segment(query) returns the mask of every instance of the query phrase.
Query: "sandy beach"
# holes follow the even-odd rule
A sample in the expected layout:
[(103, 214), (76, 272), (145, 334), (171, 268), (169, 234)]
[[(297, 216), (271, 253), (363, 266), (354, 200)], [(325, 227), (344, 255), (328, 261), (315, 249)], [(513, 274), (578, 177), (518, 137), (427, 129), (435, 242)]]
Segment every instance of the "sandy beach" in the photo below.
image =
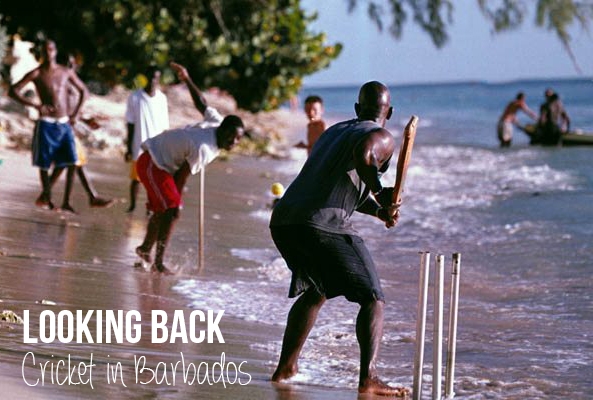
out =
[[(202, 274), (197, 272), (198, 176), (189, 179), (184, 208), (166, 259), (176, 276), (158, 276), (134, 267), (134, 248), (141, 242), (146, 224), (142, 196), (135, 214), (127, 215), (128, 169), (121, 154), (121, 114), (115, 94), (111, 99), (97, 98), (88, 107), (104, 126), (112, 123), (108, 141), (90, 140), (89, 174), (99, 194), (117, 199), (110, 209), (92, 209), (76, 180), (72, 202), (79, 215), (61, 214), (34, 207), (40, 184), (26, 147), (27, 129), (17, 136), (6, 128), (26, 123), (21, 114), (0, 125), (8, 144), (21, 150), (0, 147), (0, 310), (11, 310), (23, 318), (25, 309), (30, 312), (30, 336), (39, 338), (40, 314), (90, 312), (89, 327), (95, 327), (99, 310), (139, 311), (142, 336), (138, 342), (111, 343), (25, 343), (24, 325), (0, 322), (0, 386), (16, 399), (58, 398), (357, 399), (358, 350), (354, 330), (355, 306), (340, 298), (327, 303), (303, 352), (299, 377), (287, 385), (272, 385), (269, 380), (277, 360), (285, 318), (292, 301), (286, 298), (289, 274), (272, 243), (267, 229), (272, 182), (290, 183), (305, 157), (281, 158), (288, 145), (302, 140), (304, 114), (280, 110), (278, 114), (251, 116), (251, 123), (274, 128), (286, 138), (265, 157), (230, 154), (209, 166), (206, 175), (206, 265)], [(420, 115), (421, 124), (406, 188), (405, 203), (397, 229), (386, 230), (380, 222), (358, 215), (352, 220), (374, 257), (387, 299), (384, 337), (378, 366), (381, 376), (393, 384), (411, 386), (418, 283), (418, 250), (444, 254), (447, 271), (451, 252), (463, 254), (455, 390), (458, 399), (591, 399), (591, 256), (593, 229), (590, 218), (593, 202), (590, 148), (541, 148), (528, 145), (520, 135), (511, 149), (499, 149), (492, 125), (498, 114), (489, 103), (525, 88), (532, 98), (551, 85), (566, 94), (576, 126), (591, 127), (590, 82), (544, 81), (505, 85), (473, 84), (412, 86), (396, 88), (402, 109), (390, 126), (396, 136), (412, 111)], [(226, 310), (218, 325), (226, 343), (151, 343), (151, 311), (160, 309), (170, 317), (167, 326), (172, 329), (176, 309), (182, 311), (186, 327), (192, 310)], [(60, 362), (89, 363), (94, 362), (93, 384), (51, 384), (51, 366)], [(334, 88), (320, 93), (339, 119), (349, 118), (355, 88)], [(429, 322), (422, 398), (430, 398), (433, 328)], [(203, 372), (219, 371), (223, 352), (231, 379), (208, 383)], [(177, 99), (176, 118), (196, 116), (183, 95)], [(201, 383), (188, 384), (188, 364), (201, 368)], [(45, 369), (46, 385), (28, 386), (41, 376), (40, 363)], [(119, 380), (109, 382), (107, 371), (120, 366)], [(60, 204), (64, 181), (58, 183), (53, 200)], [(136, 383), (135, 372), (145, 359), (146, 367)], [(158, 382), (146, 383), (158, 366)], [(393, 183), (392, 167), (383, 178)], [(239, 371), (240, 382), (229, 384)], [(476, 103), (473, 93), (484, 93)]]
[[(151, 310), (164, 310), (171, 319), (175, 310), (182, 310), (189, 328), (187, 301), (170, 289), (179, 279), (214, 280), (233, 271), (238, 261), (229, 254), (229, 247), (258, 247), (270, 240), (265, 221), (246, 224), (242, 215), (270, 203), (269, 187), (275, 178), (273, 172), (267, 172), (267, 161), (237, 155), (211, 165), (206, 175), (206, 264), (202, 274), (197, 272), (197, 203), (198, 177), (193, 179), (185, 196), (185, 206), (169, 252), (169, 259), (178, 273), (174, 276), (161, 276), (133, 267), (135, 260), (133, 250), (143, 237), (146, 218), (141, 208), (131, 215), (125, 213), (128, 182), (124, 161), (111, 158), (92, 157), (88, 168), (95, 186), (102, 195), (116, 198), (116, 203), (108, 209), (91, 209), (79, 184), (74, 187), (73, 203), (79, 214), (73, 215), (35, 208), (33, 202), (39, 189), (37, 170), (31, 167), (28, 152), (2, 151), (0, 177), (4, 185), (0, 203), (0, 272), (0, 309), (13, 311), (22, 317), (24, 309), (30, 311), (30, 336), (39, 335), (39, 315), (45, 310), (51, 310), (57, 315), (60, 311), (93, 310), (137, 310), (142, 317), (142, 337), (138, 343), (62, 343), (57, 339), (51, 343), (25, 344), (23, 325), (2, 323), (0, 339), (0, 386), (12, 393), (10, 398), (167, 398), (304, 399), (355, 398), (354, 392), (295, 385), (272, 385), (269, 381), (276, 360), (250, 347), (260, 339), (281, 338), (282, 327), (263, 326), (223, 315), (219, 327), (226, 343), (151, 343)], [(240, 381), (247, 384), (211, 383), (204, 381), (204, 364), (200, 371), (202, 384), (183, 383), (183, 374), (178, 372), (174, 386), (170, 369), (167, 382), (154, 383), (166, 377), (157, 373), (155, 381), (144, 385), (152, 376), (148, 370), (136, 377), (138, 357), (146, 356), (146, 367), (155, 368), (159, 362), (174, 364), (183, 357), (186, 363), (220, 363), (223, 352), (227, 363), (242, 364)], [(39, 364), (71, 359), (72, 365), (82, 362), (89, 364), (91, 355), (94, 366), (92, 384), (52, 384), (48, 363), (44, 386), (37, 380), (42, 374)], [(120, 381), (108, 383), (107, 368), (120, 362), (123, 368)], [(97, 326), (94, 313), (88, 326)], [(212, 309), (206, 297), (203, 310)], [(61, 188), (59, 183), (54, 196), (60, 198)], [(245, 301), (249, 301), (249, 293), (245, 293)], [(233, 366), (229, 380), (233, 380)]]
[[(142, 241), (147, 219), (142, 205), (132, 214), (126, 214), (129, 182), (128, 168), (120, 154), (123, 108), (117, 104), (126, 96), (116, 91), (107, 99), (93, 96), (85, 109), (86, 115), (95, 116), (103, 126), (102, 135), (87, 136), (86, 145), (101, 151), (92, 151), (86, 169), (95, 187), (102, 196), (116, 199), (112, 207), (105, 209), (90, 208), (84, 191), (76, 179), (72, 200), (77, 215), (36, 208), (34, 201), (40, 189), (38, 170), (31, 166), (27, 135), (31, 124), (14, 109), (4, 109), (4, 147), (0, 153), (0, 182), (4, 183), (0, 196), (0, 309), (10, 311), (21, 317), (29, 310), (28, 338), (39, 338), (38, 343), (25, 343), (24, 324), (0, 323), (0, 387), (10, 391), (13, 399), (50, 398), (151, 398), (320, 399), (356, 397), (354, 392), (295, 385), (273, 385), (269, 380), (276, 361), (268, 352), (254, 350), (253, 345), (259, 342), (280, 341), (283, 329), (240, 320), (223, 314), (218, 326), (225, 342), (204, 343), (184, 343), (180, 337), (173, 343), (153, 343), (151, 310), (162, 310), (169, 318), (169, 329), (175, 313), (182, 313), (185, 326), (189, 327), (191, 310), (186, 299), (172, 289), (180, 279), (214, 281), (232, 273), (242, 262), (230, 254), (231, 247), (263, 247), (272, 245), (266, 220), (245, 222), (246, 213), (267, 208), (273, 199), (268, 190), (276, 177), (270, 165), (272, 159), (233, 154), (215, 162), (208, 168), (205, 181), (206, 189), (205, 269), (197, 270), (199, 177), (191, 179), (184, 195), (184, 208), (168, 252), (169, 266), (177, 271), (175, 276), (160, 276), (135, 266), (134, 248)], [(50, 343), (40, 343), (40, 314), (51, 310), (54, 316), (70, 311), (74, 318), (78, 310), (85, 315), (92, 310), (88, 324), (91, 335), (97, 332), (97, 315), (108, 310), (137, 311), (141, 317), (139, 341), (132, 343), (125, 337), (122, 343), (100, 343), (97, 337), (64, 343), (57, 337)], [(259, 136), (275, 136), (280, 128), (296, 143), (301, 114), (284, 111), (278, 113), (243, 116), (251, 132)], [(169, 88), (172, 126), (181, 126), (200, 116), (195, 110), (189, 110), (180, 88)], [(209, 98), (216, 106), (228, 112), (236, 110), (223, 95), (213, 94)], [(60, 205), (63, 188), (63, 179), (54, 187), (53, 201)], [(201, 311), (219, 312), (205, 297)], [(77, 376), (85, 364), (90, 371), (92, 378)], [(69, 371), (78, 378), (64, 381)], [(199, 368), (197, 373), (190, 368), (190, 363)], [(52, 371), (52, 366), (60, 369), (57, 376)], [(221, 378), (221, 363), (226, 372)]]

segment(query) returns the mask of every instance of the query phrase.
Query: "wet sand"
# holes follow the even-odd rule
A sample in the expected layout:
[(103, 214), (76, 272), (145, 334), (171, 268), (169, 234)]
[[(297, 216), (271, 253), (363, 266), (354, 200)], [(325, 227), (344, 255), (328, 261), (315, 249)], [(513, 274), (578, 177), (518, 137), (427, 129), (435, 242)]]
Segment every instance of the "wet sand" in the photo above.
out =
[[(39, 316), (42, 311), (83, 310), (137, 310), (142, 318), (142, 339), (137, 343), (110, 344), (106, 343), (24, 343), (23, 325), (0, 323), (0, 387), (14, 399), (77, 398), (114, 398), (295, 399), (353, 399), (358, 397), (354, 391), (293, 384), (276, 385), (269, 382), (277, 357), (253, 348), (254, 344), (281, 339), (282, 327), (257, 324), (223, 315), (219, 326), (226, 343), (150, 343), (150, 310), (164, 310), (171, 319), (175, 310), (183, 310), (189, 328), (187, 301), (171, 289), (179, 279), (216, 280), (233, 273), (241, 261), (231, 256), (229, 248), (267, 247), (271, 242), (265, 221), (246, 220), (245, 213), (261, 209), (271, 202), (269, 187), (276, 177), (274, 172), (268, 171), (269, 161), (236, 156), (213, 163), (206, 173), (206, 213), (205, 270), (197, 272), (197, 205), (199, 177), (190, 178), (183, 211), (168, 253), (169, 266), (177, 271), (176, 276), (161, 276), (133, 267), (135, 260), (133, 250), (142, 240), (146, 222), (143, 193), (139, 199), (139, 206), (133, 214), (126, 214), (128, 190), (127, 165), (118, 159), (91, 157), (87, 170), (96, 188), (103, 196), (116, 198), (115, 204), (107, 209), (92, 209), (79, 183), (75, 181), (72, 203), (78, 215), (67, 214), (36, 208), (33, 203), (39, 191), (38, 171), (30, 165), (30, 153), (2, 150), (0, 170), (0, 309), (13, 311), (23, 317), (23, 310), (30, 310), (30, 336), (39, 337)], [(224, 354), (226, 364), (242, 365), (241, 371), (252, 377), (247, 385), (215, 383), (186, 384), (179, 367), (174, 384), (139, 383), (151, 379), (146, 370), (135, 383), (135, 357), (146, 356), (146, 367), (155, 368), (159, 362), (176, 364), (183, 357), (186, 363), (206, 363), (211, 368)], [(92, 384), (51, 384), (49, 367), (70, 356), (72, 364), (87, 363), (94, 362)], [(107, 367), (122, 364), (123, 385), (120, 381), (108, 383)], [(45, 385), (29, 386), (42, 376), (39, 364), (47, 362)], [(54, 203), (60, 204), (63, 185), (62, 179), (54, 191)], [(91, 333), (96, 322), (94, 315), (89, 324)], [(211, 309), (206, 298), (202, 310)], [(171, 383), (173, 375), (169, 367), (167, 377)], [(203, 381), (205, 376), (202, 369), (198, 377)], [(29, 351), (36, 357), (34, 366)], [(233, 366), (229, 378), (233, 381)], [(243, 383), (248, 375), (241, 375)]]

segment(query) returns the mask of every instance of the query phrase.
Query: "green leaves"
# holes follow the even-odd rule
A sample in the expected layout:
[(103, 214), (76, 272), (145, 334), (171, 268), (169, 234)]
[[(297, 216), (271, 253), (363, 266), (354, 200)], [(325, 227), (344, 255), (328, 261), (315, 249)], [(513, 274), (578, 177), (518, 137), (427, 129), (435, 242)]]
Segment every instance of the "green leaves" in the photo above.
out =
[[(46, 0), (42, 3), (30, 0), (0, 2), (0, 11), (10, 16), (9, 27), (11, 32), (21, 32), (22, 36), (30, 40), (39, 34), (55, 39), (60, 51), (73, 51), (82, 55), (83, 65), (80, 72), (83, 77), (112, 85), (120, 82), (133, 87), (136, 77), (152, 64), (164, 69), (163, 79), (169, 83), (173, 76), (168, 69), (169, 61), (174, 60), (186, 65), (196, 83), (203, 88), (215, 86), (225, 90), (235, 97), (239, 107), (253, 111), (273, 109), (297, 93), (302, 83), (302, 77), (325, 67), (340, 54), (341, 44), (328, 45), (324, 35), (310, 32), (307, 25), (317, 17), (304, 14), (298, 0), (167, 0)], [(33, 7), (38, 13), (29, 13)]]
[[(529, 14), (530, 7), (534, 7), (536, 18), (535, 23), (538, 27), (554, 31), (572, 59), (576, 69), (580, 71), (570, 46), (571, 37), (568, 29), (574, 25), (579, 25), (587, 31), (589, 23), (593, 17), (593, 2), (589, 0), (480, 0), (476, 1), (485, 17), (490, 21), (494, 32), (500, 32), (516, 28), (524, 23), (525, 16)], [(447, 29), (452, 23), (452, 17), (454, 9), (453, 1), (449, 0), (366, 0), (368, 16), (376, 25), (381, 32), (384, 28), (385, 20), (391, 18), (389, 31), (395, 39), (400, 39), (410, 11), (415, 22), (427, 33), (438, 48), (444, 46), (448, 40)], [(349, 12), (354, 12), (361, 0), (346, 0), (346, 5)]]

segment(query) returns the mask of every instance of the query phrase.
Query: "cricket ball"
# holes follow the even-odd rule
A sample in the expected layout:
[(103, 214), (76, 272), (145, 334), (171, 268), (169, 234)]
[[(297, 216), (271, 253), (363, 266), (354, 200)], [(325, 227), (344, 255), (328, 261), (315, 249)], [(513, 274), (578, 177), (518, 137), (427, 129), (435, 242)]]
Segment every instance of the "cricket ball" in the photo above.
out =
[(284, 187), (281, 183), (277, 182), (276, 182), (272, 184), (271, 189), (271, 193), (276, 196), (280, 196), (282, 195), (284, 191)]

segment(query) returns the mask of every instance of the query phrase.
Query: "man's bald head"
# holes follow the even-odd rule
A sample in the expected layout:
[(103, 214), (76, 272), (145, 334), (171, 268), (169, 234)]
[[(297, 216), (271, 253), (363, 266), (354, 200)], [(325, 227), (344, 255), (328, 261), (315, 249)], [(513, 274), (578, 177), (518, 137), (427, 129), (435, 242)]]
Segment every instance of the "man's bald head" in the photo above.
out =
[(355, 104), (355, 110), (357, 115), (360, 120), (371, 120), (375, 121), (381, 125), (384, 125), (386, 120), (390, 118), (392, 111), (389, 89), (384, 85), (377, 81), (371, 81), (364, 84), (360, 89), (358, 99), (358, 103)]

